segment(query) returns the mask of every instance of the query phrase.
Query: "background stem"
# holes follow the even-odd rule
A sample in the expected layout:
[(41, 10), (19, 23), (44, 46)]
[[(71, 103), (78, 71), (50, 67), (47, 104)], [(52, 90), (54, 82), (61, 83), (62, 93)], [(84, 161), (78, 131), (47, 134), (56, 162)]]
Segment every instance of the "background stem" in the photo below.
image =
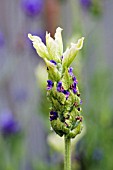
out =
[(64, 139), (65, 143), (65, 152), (64, 165), (64, 170), (71, 170), (71, 139), (66, 137), (65, 135)]

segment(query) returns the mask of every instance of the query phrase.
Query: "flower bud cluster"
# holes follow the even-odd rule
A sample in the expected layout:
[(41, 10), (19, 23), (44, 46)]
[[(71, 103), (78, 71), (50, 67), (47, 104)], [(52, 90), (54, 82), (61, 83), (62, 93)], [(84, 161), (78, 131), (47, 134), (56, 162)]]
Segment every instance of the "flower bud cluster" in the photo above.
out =
[(51, 104), (50, 113), (50, 119), (51, 125), (55, 132), (60, 136), (67, 135), (67, 137), (72, 138), (73, 138), (78, 134), (80, 133), (82, 129), (82, 125), (81, 106), (82, 102), (80, 98), (80, 93), (77, 85), (78, 83), (77, 79), (76, 78), (73, 73), (73, 68), (71, 67), (67, 69), (66, 69), (64, 73), (62, 75), (60, 80), (58, 81), (47, 80), (47, 97), (49, 100)]

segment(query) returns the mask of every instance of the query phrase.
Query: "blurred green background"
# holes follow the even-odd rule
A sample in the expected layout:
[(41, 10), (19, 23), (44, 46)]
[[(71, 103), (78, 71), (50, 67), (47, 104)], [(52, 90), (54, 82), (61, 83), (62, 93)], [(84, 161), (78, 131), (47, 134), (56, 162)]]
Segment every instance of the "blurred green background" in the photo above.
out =
[(40, 36), (45, 44), (45, 35), (46, 29), (53, 37), (57, 27), (59, 26), (63, 28), (64, 51), (71, 42), (76, 42), (78, 38), (84, 36), (85, 38), (84, 46), (82, 50), (78, 55), (73, 65), (76, 76), (79, 81), (79, 85), (81, 93), (84, 122), (84, 130), (78, 139), (74, 142), (72, 150), (72, 170), (113, 170), (113, 133), (113, 103), (113, 91), (112, 87), (113, 81), (113, 0), (30, 0), (0, 0), (0, 170), (63, 170), (63, 161), (62, 142), (55, 135), (51, 136), (52, 131), (50, 130), (49, 117), (49, 104), (46, 98), (46, 69), (44, 64), (36, 53), (26, 35), (30, 33)]

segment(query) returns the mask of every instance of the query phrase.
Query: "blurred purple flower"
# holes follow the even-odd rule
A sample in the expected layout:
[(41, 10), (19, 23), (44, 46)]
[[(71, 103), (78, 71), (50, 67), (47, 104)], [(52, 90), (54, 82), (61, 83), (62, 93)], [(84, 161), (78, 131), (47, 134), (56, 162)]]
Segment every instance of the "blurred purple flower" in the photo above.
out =
[(28, 96), (27, 91), (25, 89), (19, 88), (21, 89), (15, 89), (13, 92), (13, 96), (15, 101), (22, 102), (27, 100)]
[(91, 7), (92, 3), (92, 0), (80, 0), (81, 5), (85, 8), (87, 9)]
[(21, 0), (22, 2), (21, 1), (22, 7), (23, 9), (28, 16), (32, 16), (33, 17), (41, 13), (43, 9), (44, 3), (44, 1), (42, 0)]
[(0, 31), (0, 47), (3, 47), (5, 42), (4, 38), (4, 34)]
[(0, 112), (0, 130), (3, 135), (9, 135), (18, 133), (20, 131), (20, 127), (14, 116), (10, 110), (4, 110), (4, 112), (3, 110), (1, 114)]
[(100, 161), (103, 157), (103, 153), (102, 149), (98, 148), (95, 148), (94, 152), (93, 153), (93, 157), (92, 155), (93, 159), (93, 160), (98, 161)]

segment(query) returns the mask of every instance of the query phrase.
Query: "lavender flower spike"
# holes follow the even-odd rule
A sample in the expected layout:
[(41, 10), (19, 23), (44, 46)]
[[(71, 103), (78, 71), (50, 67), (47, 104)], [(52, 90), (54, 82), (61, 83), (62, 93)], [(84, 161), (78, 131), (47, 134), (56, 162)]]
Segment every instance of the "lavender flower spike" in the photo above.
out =
[(51, 103), (50, 120), (51, 126), (56, 133), (60, 136), (64, 136), (69, 139), (74, 137), (81, 132), (82, 128), (82, 120), (81, 118), (79, 122), (76, 118), (77, 116), (81, 117), (80, 100), (80, 95), (78, 87), (78, 82), (76, 78), (73, 73), (73, 68), (71, 67), (70, 66), (72, 62), (83, 45), (84, 37), (78, 40), (77, 44), (71, 43), (70, 49), (69, 47), (64, 53), (63, 50), (63, 45), (62, 38), (61, 34), (62, 30), (60, 27), (58, 27), (55, 34), (54, 38), (50, 37), (50, 33), (46, 32), (46, 45), (43, 44), (41, 39), (39, 37), (28, 34), (28, 36), (32, 42), (34, 47), (39, 55), (39, 56), (43, 58), (47, 67), (48, 76), (47, 85), (47, 98), (50, 102)]

